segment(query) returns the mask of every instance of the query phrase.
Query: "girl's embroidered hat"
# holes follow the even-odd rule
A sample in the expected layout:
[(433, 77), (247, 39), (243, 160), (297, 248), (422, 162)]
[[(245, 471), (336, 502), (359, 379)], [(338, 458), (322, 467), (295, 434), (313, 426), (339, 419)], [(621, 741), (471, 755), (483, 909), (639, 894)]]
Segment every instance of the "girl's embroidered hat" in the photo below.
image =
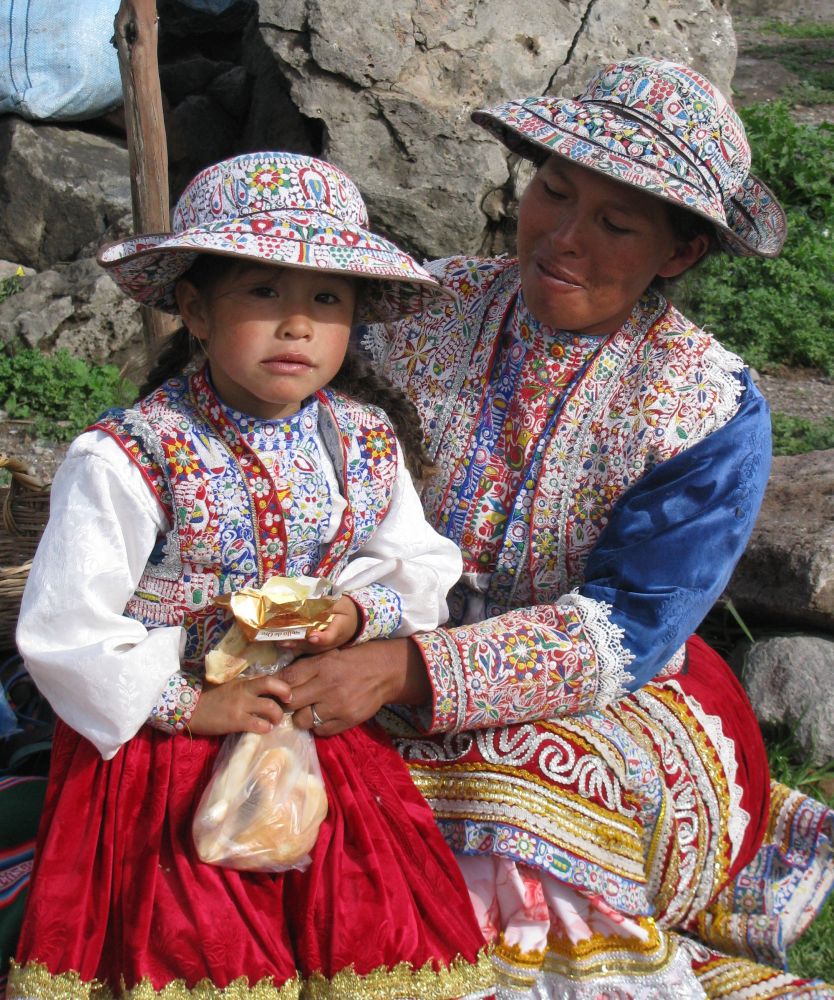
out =
[(124, 292), (142, 304), (177, 314), (174, 287), (199, 254), (209, 253), (292, 267), (314, 268), (369, 280), (360, 299), (360, 321), (385, 321), (415, 312), (451, 295), (407, 253), (369, 229), (366, 206), (354, 182), (334, 165), (308, 156), (282, 152), (259, 152), (240, 155), (205, 169), (188, 184), (173, 212), (173, 233), (143, 234), (105, 245), (96, 257)]
[(785, 241), (787, 228), (784, 212), (769, 189), (749, 173), (751, 156), (743, 125), (724, 97), (704, 78), (686, 66), (637, 56), (608, 66), (595, 75), (578, 98), (532, 97), (473, 112), (472, 120), (491, 132), (515, 153), (539, 163), (550, 153), (559, 155), (694, 212), (713, 222), (722, 247), (736, 255), (776, 257)]

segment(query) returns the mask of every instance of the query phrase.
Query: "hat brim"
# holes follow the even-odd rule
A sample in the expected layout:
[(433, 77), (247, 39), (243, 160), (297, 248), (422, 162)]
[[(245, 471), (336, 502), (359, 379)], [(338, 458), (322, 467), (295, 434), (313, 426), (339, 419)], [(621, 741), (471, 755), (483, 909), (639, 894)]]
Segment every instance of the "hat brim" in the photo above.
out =
[(386, 322), (446, 303), (455, 296), (406, 253), (386, 239), (359, 226), (346, 224), (329, 214), (309, 211), (259, 213), (175, 233), (144, 234), (109, 243), (98, 249), (97, 261), (127, 295), (144, 305), (174, 314), (178, 312), (174, 288), (200, 254), (212, 254), (257, 263), (315, 270), (364, 280), (358, 322)]
[(576, 121), (579, 101), (547, 98), (548, 116), (537, 114), (533, 103), (514, 101), (489, 109), (480, 109), (471, 115), (472, 120), (496, 137), (510, 150), (526, 159), (540, 164), (548, 154), (558, 155), (697, 214), (713, 224), (721, 246), (730, 253), (742, 256), (776, 257), (779, 253), (788, 234), (785, 214), (772, 192), (758, 179), (750, 174), (734, 197), (722, 203), (718, 194), (710, 192), (692, 159), (684, 158), (664, 140), (660, 132), (651, 132), (639, 121), (607, 110), (605, 127), (590, 135)]

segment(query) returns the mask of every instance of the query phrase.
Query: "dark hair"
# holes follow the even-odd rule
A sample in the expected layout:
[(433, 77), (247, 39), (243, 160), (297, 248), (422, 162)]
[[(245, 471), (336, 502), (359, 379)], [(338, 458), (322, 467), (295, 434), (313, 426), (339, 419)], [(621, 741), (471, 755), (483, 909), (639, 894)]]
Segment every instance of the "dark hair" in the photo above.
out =
[(711, 221), (696, 213), (680, 206), (664, 201), (674, 237), (682, 243), (687, 243), (700, 235), (706, 235), (709, 241), (707, 250), (700, 259), (679, 275), (672, 278), (656, 276), (650, 287), (669, 299), (680, 280), (702, 265), (707, 258), (720, 251), (720, 245), (715, 227)]
[[(425, 449), (418, 412), (414, 405), (401, 390), (375, 369), (367, 359), (352, 346), (348, 348), (342, 366), (328, 385), (361, 403), (379, 406), (387, 414), (403, 447), (405, 464), (414, 478), (419, 481), (432, 469), (432, 463)], [(146, 396), (168, 379), (182, 374), (198, 364), (204, 356), (201, 343), (193, 337), (183, 324), (172, 334), (162, 346), (139, 391), (139, 398)], [(219, 255), (201, 254), (182, 277), (192, 282), (201, 291), (207, 288), (232, 269), (244, 265), (240, 260)], [(361, 300), (362, 290), (360, 285), (357, 298)]]

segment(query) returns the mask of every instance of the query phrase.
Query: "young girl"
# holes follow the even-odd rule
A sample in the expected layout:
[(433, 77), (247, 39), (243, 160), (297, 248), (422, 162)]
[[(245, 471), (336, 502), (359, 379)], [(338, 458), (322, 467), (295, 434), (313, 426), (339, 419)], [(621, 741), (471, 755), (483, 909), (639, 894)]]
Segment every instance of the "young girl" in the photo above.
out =
[(60, 716), (31, 892), (8, 994), (9, 1000), (49, 996), (350, 997), (481, 997), (491, 995), (491, 975), (463, 882), (427, 808), (386, 737), (371, 723), (316, 742), (330, 805), (307, 868), (275, 876), (201, 864), (192, 843), (191, 821), (225, 733), (268, 732), (291, 700), (291, 688), (276, 675), (203, 687), (203, 659), (230, 625), (214, 598), (278, 575), (327, 575), (340, 593), (333, 623), (305, 646), (308, 651), (433, 628), (446, 617), (445, 594), (461, 571), (457, 549), (427, 526), (389, 421), (369, 402), (395, 398), (379, 379), (346, 354), (353, 319), (396, 317), (442, 294), (428, 274), (394, 245), (367, 231), (365, 206), (351, 180), (333, 166), (304, 156), (259, 152), (224, 161), (195, 177), (176, 206), (174, 234), (138, 236), (103, 248), (99, 260), (123, 289), (140, 302), (179, 313), (185, 323), (155, 367), (135, 408), (108, 413), (74, 443), (53, 484), (53, 512), (28, 580), (17, 639), (31, 673)]

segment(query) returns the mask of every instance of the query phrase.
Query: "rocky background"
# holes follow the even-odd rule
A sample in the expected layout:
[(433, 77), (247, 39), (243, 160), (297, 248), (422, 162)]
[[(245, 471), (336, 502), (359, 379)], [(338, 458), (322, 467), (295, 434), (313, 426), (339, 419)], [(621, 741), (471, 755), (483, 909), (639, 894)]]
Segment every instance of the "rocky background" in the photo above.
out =
[[(180, 0), (160, 0), (160, 78), (164, 96), (172, 201), (195, 171), (228, 155), (257, 148), (281, 148), (323, 156), (342, 166), (360, 182), (375, 227), (425, 258), (456, 252), (510, 252), (519, 166), (468, 120), (472, 109), (504, 98), (535, 93), (576, 93), (598, 63), (635, 53), (659, 55), (691, 63), (739, 102), (765, 99), (784, 83), (772, 65), (761, 65), (736, 49), (773, 16), (834, 20), (829, 0), (796, 0), (787, 15), (775, 0), (517, 0), (513, 3), (440, 0), (235, 0), (213, 14)], [(131, 231), (129, 166), (121, 110), (72, 123), (36, 121), (10, 114), (0, 117), (0, 275), (24, 268), (23, 289), (0, 304), (0, 341), (52, 351), (61, 346), (89, 361), (116, 363), (136, 382), (146, 362), (138, 307), (124, 299), (93, 259), (98, 244)], [(764, 511), (727, 593), (760, 640), (734, 653), (761, 719), (794, 724), (814, 761), (834, 758), (834, 450), (775, 460)], [(834, 391), (816, 372), (761, 376), (762, 388), (783, 413), (834, 417)], [(48, 482), (66, 448), (34, 436), (24, 422), (5, 421), (0, 429), (0, 451), (23, 459)]]

